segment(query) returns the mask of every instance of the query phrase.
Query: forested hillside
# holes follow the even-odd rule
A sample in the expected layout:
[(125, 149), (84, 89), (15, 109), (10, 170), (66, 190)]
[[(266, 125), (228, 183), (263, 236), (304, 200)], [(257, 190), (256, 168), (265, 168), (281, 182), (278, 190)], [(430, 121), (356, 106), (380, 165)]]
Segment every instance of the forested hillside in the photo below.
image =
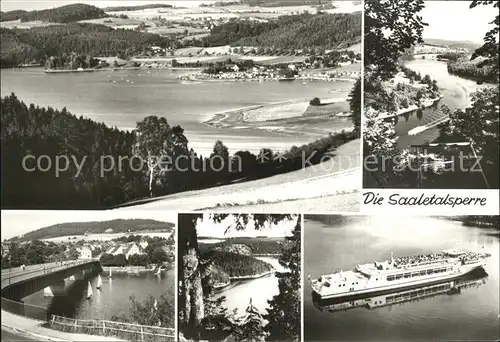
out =
[(164, 222), (147, 219), (114, 219), (116, 220), (93, 222), (70, 222), (58, 224), (42, 228), (28, 233), (23, 236), (22, 240), (36, 240), (74, 235), (95, 234), (105, 233), (106, 229), (112, 229), (114, 233), (124, 233), (128, 232), (135, 233), (143, 231), (158, 231), (171, 232), (175, 225), (169, 222)]
[(225, 252), (212, 250), (203, 254), (201, 258), (211, 260), (214, 266), (220, 269), (231, 277), (238, 277), (258, 275), (267, 272), (272, 271), (272, 268), (270, 264), (249, 256)]
[(10, 67), (34, 61), (44, 63), (44, 56), (60, 56), (64, 53), (75, 53), (80, 55), (107, 56), (129, 57), (153, 45), (164, 47), (174, 44), (171, 39), (154, 34), (138, 32), (133, 30), (115, 29), (102, 25), (77, 23), (32, 28), (28, 30), (0, 28), (0, 37), (2, 44), (0, 66), (5, 67)]
[(298, 49), (314, 47), (335, 48), (343, 48), (360, 42), (361, 32), (361, 12), (351, 14), (320, 14), (316, 15), (308, 14), (281, 16), (276, 20), (265, 22), (233, 20), (214, 28), (209, 36), (203, 38), (198, 42), (204, 46), (238, 45), (268, 47), (292, 49)]
[[(282, 245), (286, 238), (279, 238), (257, 237), (255, 238), (239, 237), (227, 239), (223, 242), (215, 243), (199, 243), (200, 249), (202, 251), (206, 251), (210, 249), (222, 249), (226, 251), (230, 251), (231, 246), (245, 246), (249, 249), (252, 254), (277, 254), (281, 253)], [(245, 254), (244, 252), (239, 254)]]
[[(132, 171), (127, 167), (120, 173), (109, 172), (101, 176), (99, 170), (100, 156), (107, 155), (115, 157), (132, 155), (132, 147), (134, 140), (134, 134), (107, 127), (103, 124), (72, 115), (64, 109), (60, 111), (50, 108), (39, 108), (22, 102), (14, 95), (1, 99), (1, 143), (2, 147), (1, 162), (2, 206), (13, 208), (19, 206), (27, 208), (44, 208), (57, 207), (61, 209), (74, 207), (87, 208), (98, 207), (104, 204), (111, 205), (121, 203), (140, 194), (144, 186), (141, 173)], [(25, 161), (25, 167), (31, 171), (24, 171), (23, 158), (28, 155), (39, 156), (46, 155), (54, 165), (56, 156), (73, 156), (82, 167), (79, 173), (75, 162), (68, 163), (68, 170), (56, 176), (53, 169), (49, 172), (44, 172), (36, 167), (36, 160)], [(81, 164), (85, 156), (85, 162)]]
[(82, 20), (102, 18), (107, 16), (103, 10), (95, 6), (84, 4), (72, 4), (55, 8), (36, 11), (23, 11), (19, 10), (6, 12), (2, 12), (0, 17), (1, 21), (6, 21), (21, 20), (22, 22), (31, 21), (40, 21), (56, 23), (69, 23)]

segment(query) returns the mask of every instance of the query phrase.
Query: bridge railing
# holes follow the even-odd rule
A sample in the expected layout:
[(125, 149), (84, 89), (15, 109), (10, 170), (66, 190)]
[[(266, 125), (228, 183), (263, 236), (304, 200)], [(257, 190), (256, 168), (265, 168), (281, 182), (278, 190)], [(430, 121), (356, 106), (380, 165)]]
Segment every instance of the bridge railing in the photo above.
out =
[(53, 272), (65, 269), (65, 268), (72, 267), (91, 262), (96, 260), (92, 259), (89, 260), (78, 260), (68, 261), (61, 264), (57, 264), (53, 263), (47, 264), (36, 265), (36, 268), (30, 268), (30, 265), (28, 269), (24, 270), (17, 269), (13, 271), (3, 271), (1, 275), (1, 286), (2, 288), (8, 285), (33, 277), (37, 273), (44, 274)]
[(32, 319), (43, 321), (48, 321), (48, 312), (46, 307), (40, 306), (9, 300), (5, 298), (1, 298), (1, 309), (13, 314), (25, 317)]
[(48, 323), (52, 329), (68, 332), (101, 336), (114, 337), (130, 341), (158, 342), (163, 341), (176, 341), (175, 329), (156, 326), (147, 326), (128, 323), (103, 320), (80, 320), (63, 317), (55, 315), (52, 315)]

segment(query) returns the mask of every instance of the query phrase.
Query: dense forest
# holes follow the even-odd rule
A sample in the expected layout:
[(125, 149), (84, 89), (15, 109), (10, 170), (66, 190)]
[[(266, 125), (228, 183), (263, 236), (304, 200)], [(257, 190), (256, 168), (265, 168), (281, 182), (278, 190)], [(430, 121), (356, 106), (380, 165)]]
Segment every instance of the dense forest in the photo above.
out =
[(74, 3), (76, 4), (72, 4), (50, 9), (27, 11), (18, 11), (20, 10), (6, 12), (2, 12), (0, 18), (1, 21), (6, 21), (21, 20), (21, 22), (34, 21), (39, 21), (55, 23), (67, 23), (76, 22), (82, 20), (102, 18), (107, 16), (103, 10), (97, 7), (91, 5)]
[(90, 55), (78, 55), (74, 53), (70, 54), (63, 53), (61, 56), (52, 56), (46, 60), (45, 65), (45, 69), (50, 70), (64, 69), (67, 70), (76, 70), (80, 68), (86, 69), (90, 68), (94, 68), (98, 66), (108, 66), (108, 64), (98, 60)]
[[(72, 115), (64, 108), (60, 111), (50, 108), (42, 108), (24, 104), (13, 94), (1, 100), (1, 143), (2, 147), (1, 162), (2, 205), (13, 208), (19, 207), (30, 208), (94, 208), (104, 205), (114, 205), (135, 198), (142, 193), (147, 194), (141, 173), (133, 172), (127, 167), (121, 173), (111, 172), (100, 175), (101, 156), (131, 156), (135, 137), (133, 133), (109, 128), (103, 124)], [(61, 164), (67, 162), (67, 171), (57, 175), (53, 173), (57, 157)], [(25, 156), (38, 156), (46, 155), (46, 159), (40, 163), (38, 168), (34, 157), (28, 161)], [(51, 166), (52, 172), (43, 172), (48, 171)]]
[(2, 46), (0, 58), (0, 66), (4, 68), (17, 66), (24, 63), (35, 62), (44, 63), (46, 56), (60, 56), (65, 53), (70, 54), (75, 53), (79, 55), (106, 56), (117, 56), (124, 58), (134, 55), (153, 45), (160, 46), (165, 48), (176, 44), (175, 40), (154, 34), (124, 29), (115, 29), (102, 25), (78, 23), (32, 28), (28, 30), (0, 28), (0, 37)]
[(26, 241), (51, 238), (74, 235), (84, 235), (85, 233), (94, 234), (100, 234), (105, 233), (105, 230), (112, 229), (113, 233), (122, 233), (148, 231), (171, 232), (175, 226), (173, 223), (144, 219), (116, 219), (116, 220), (92, 222), (70, 222), (53, 225), (36, 230), (25, 234), (20, 240)]
[(198, 41), (198, 45), (205, 47), (226, 45), (239, 46), (254, 46), (271, 47), (285, 49), (301, 49), (321, 46), (326, 49), (333, 48), (344, 48), (359, 42), (361, 38), (361, 16), (359, 12), (352, 14), (320, 14), (316, 15), (308, 14), (282, 16), (275, 20), (267, 22), (233, 20), (213, 28), (210, 35)]
[(103, 10), (106, 12), (112, 12), (131, 11), (135, 11), (149, 9), (167, 8), (171, 8), (174, 6), (167, 4), (145, 4), (147, 5), (127, 6), (123, 6), (105, 7)]
[(252, 6), (267, 7), (276, 7), (291, 6), (314, 5), (320, 5), (329, 2), (324, 0), (242, 0), (238, 1), (246, 5)]
[(205, 251), (210, 249), (219, 248), (224, 248), (229, 247), (233, 245), (242, 245), (246, 246), (250, 249), (251, 253), (256, 255), (263, 254), (279, 254), (281, 251), (284, 238), (275, 238), (259, 237), (253, 238), (237, 237), (228, 239), (223, 242), (213, 244), (207, 244), (199, 243), (200, 249), (201, 251)]
[(231, 277), (239, 277), (257, 275), (267, 272), (272, 271), (271, 265), (267, 263), (250, 256), (220, 251), (211, 250), (201, 255), (202, 259), (210, 259), (216, 267), (220, 269)]
[[(145, 118), (137, 124), (137, 129), (132, 132), (121, 131), (82, 117), (78, 118), (64, 109), (43, 108), (27, 105), (13, 94), (1, 99), (2, 187), (2, 208), (23, 208), (94, 209), (111, 207), (135, 200), (232, 183), (253, 180), (298, 170), (304, 167), (303, 156), (313, 156), (308, 160), (313, 165), (323, 161), (332, 149), (356, 138), (355, 132), (340, 132), (301, 146), (293, 146), (282, 154), (286, 159), (277, 160), (272, 149), (263, 149), (260, 154), (266, 156), (266, 160), (259, 160), (257, 156), (247, 151), (238, 151), (232, 158), (223, 142), (217, 140), (211, 155), (207, 157), (200, 156), (188, 148), (188, 142), (180, 126), (171, 127), (165, 119), (153, 116)], [(158, 164), (149, 165), (150, 156), (178, 161), (177, 167), (166, 170)], [(59, 163), (59, 172), (55, 173), (56, 163)], [(220, 160), (225, 161), (221, 168)]]
[(480, 61), (472, 61), (468, 58), (464, 57), (449, 61), (447, 65), (448, 72), (452, 73), (461, 77), (477, 80), (479, 82), (485, 82), (496, 83), (496, 76), (492, 66), (490, 65), (483, 66)]

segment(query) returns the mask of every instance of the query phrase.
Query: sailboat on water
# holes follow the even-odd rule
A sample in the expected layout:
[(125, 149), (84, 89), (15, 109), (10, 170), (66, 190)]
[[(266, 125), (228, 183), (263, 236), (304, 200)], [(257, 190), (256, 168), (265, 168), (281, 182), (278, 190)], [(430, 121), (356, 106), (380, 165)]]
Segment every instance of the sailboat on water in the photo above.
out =
[(112, 277), (112, 270), (110, 267), (109, 271), (109, 275), (108, 278), (111, 279)]
[(92, 297), (93, 293), (92, 288), (89, 280), (88, 284), (87, 295), (87, 299), (90, 299)]
[(54, 297), (54, 295), (51, 288), (50, 287), (49, 285), (48, 287), (44, 288), (44, 297)]
[(97, 284), (96, 288), (99, 289), (101, 289), (102, 285), (102, 279), (99, 273), (98, 277)]
[(160, 276), (161, 276), (161, 266), (158, 266), (158, 268), (155, 274), (153, 275)]

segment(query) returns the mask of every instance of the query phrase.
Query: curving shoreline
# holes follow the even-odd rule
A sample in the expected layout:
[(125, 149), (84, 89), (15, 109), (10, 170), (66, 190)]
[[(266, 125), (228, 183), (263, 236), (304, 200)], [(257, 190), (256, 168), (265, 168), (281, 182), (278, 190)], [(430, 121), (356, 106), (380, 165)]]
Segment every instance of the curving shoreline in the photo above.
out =
[(409, 107), (401, 109), (394, 113), (383, 112), (378, 114), (378, 119), (386, 119), (391, 118), (415, 111), (419, 109), (431, 107), (432, 106), (437, 102), (443, 98), (443, 95), (438, 96), (440, 97), (428, 99), (423, 100), (421, 106), (414, 105), (410, 105)]

